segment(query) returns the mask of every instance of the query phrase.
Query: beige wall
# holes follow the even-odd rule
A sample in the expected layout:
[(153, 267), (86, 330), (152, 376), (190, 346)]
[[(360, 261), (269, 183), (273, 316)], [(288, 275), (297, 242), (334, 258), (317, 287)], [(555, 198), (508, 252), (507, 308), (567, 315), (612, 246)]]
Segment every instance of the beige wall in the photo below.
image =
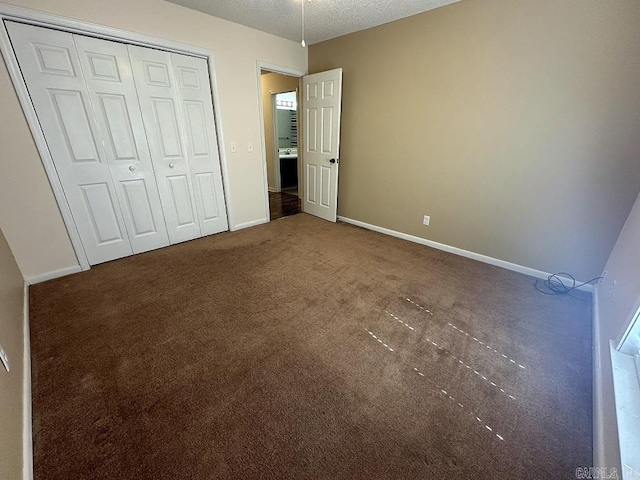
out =
[(8, 356), (10, 364), (9, 374), (0, 365), (0, 479), (17, 479), (22, 478), (22, 443), (23, 433), (22, 429), (23, 413), (23, 358), (24, 354), (23, 337), (23, 278), (1, 230), (0, 233), (0, 342)]
[(299, 78), (291, 76), (274, 73), (266, 73), (261, 76), (262, 84), (262, 99), (264, 119), (264, 128), (268, 186), (274, 189), (275, 181), (275, 164), (274, 159), (275, 155), (274, 136), (274, 123), (272, 106), (271, 101), (271, 95), (275, 93), (281, 93), (296, 90), (299, 85)]
[[(259, 107), (260, 97), (257, 65), (258, 61), (306, 71), (308, 53), (299, 44), (159, 0), (112, 0), (105, 2), (98, 0), (8, 0), (11, 4), (194, 45), (211, 50), (214, 54), (226, 155), (228, 160), (234, 221), (236, 225), (268, 218), (268, 207), (265, 203)], [(32, 277), (78, 264), (56, 203), (4, 64), (0, 64), (0, 162), (4, 168), (0, 180), (0, 224), (5, 225), (5, 235), (25, 276)], [(232, 154), (228, 146), (232, 141), (238, 144), (238, 152)], [(248, 141), (255, 145), (252, 154), (247, 151)]]
[[(640, 197), (639, 195), (605, 266), (606, 276), (596, 293), (598, 299), (599, 339), (600, 350), (596, 354), (596, 367), (602, 382), (601, 386), (594, 391), (595, 398), (601, 394), (603, 413), (602, 436), (606, 459), (617, 458), (617, 434), (614, 402), (611, 361), (609, 351), (609, 341), (613, 340), (618, 343), (640, 305)], [(612, 291), (613, 281), (618, 284)], [(611, 464), (610, 460), (603, 462)]]
[[(429, 12), (309, 47), (309, 73), (340, 67), (344, 69), (343, 114), (338, 214), (547, 272), (567, 271), (584, 280), (599, 275), (640, 188), (640, 138), (639, 132), (640, 92), (640, 3), (635, 0), (467, 0)], [(431, 227), (421, 225), (424, 214), (431, 215)]]

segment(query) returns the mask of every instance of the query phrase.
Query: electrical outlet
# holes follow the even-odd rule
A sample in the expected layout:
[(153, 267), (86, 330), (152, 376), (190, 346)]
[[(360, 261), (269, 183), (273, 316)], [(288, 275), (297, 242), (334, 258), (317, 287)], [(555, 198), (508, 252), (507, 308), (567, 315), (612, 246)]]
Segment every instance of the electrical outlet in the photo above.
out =
[(601, 285), (603, 284), (606, 277), (608, 273), (608, 271), (606, 270), (604, 270), (601, 276), (602, 277), (599, 282), (600, 286)]
[(247, 145), (247, 151), (250, 153), (254, 151), (254, 148), (252, 142), (249, 142)]
[(424, 215), (423, 220), (423, 225), (428, 226), (430, 223), (430, 216), (426, 215)]
[(237, 146), (235, 142), (231, 142), (230, 147), (231, 147), (231, 151), (232, 153), (236, 153), (237, 151)]
[(2, 346), (0, 344), (0, 359), (6, 370), (9, 373), (10, 369), (8, 357)]

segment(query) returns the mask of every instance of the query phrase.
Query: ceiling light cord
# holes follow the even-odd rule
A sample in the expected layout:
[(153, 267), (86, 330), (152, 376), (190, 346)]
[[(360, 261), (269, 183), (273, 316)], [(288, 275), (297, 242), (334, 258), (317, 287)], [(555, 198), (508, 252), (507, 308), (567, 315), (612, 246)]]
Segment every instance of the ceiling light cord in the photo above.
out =
[(302, 38), (301, 45), (304, 49), (306, 47), (305, 36), (305, 10), (304, 5), (306, 0), (302, 0), (301, 3), (302, 7), (302, 25), (301, 23), (302, 29)]

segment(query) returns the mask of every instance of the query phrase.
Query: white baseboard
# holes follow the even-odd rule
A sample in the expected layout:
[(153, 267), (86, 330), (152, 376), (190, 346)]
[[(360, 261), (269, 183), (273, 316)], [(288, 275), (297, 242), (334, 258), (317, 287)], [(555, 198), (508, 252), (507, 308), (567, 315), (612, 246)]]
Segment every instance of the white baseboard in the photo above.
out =
[(247, 228), (270, 222), (268, 218), (263, 218), (257, 220), (236, 224), (232, 230), (233, 231), (239, 230)]
[(68, 267), (38, 275), (33, 276), (24, 278), (29, 285), (32, 285), (50, 280), (72, 274), (81, 272), (82, 270), (79, 264), (75, 266)]
[(23, 366), (23, 480), (33, 480), (33, 458), (32, 435), (32, 411), (31, 366), (30, 332), (29, 311), (29, 285), (25, 280), (24, 284), (23, 317), (23, 347), (24, 351)]
[(606, 464), (604, 448), (604, 413), (602, 383), (601, 348), (601, 336), (598, 294), (597, 286), (592, 295), (593, 349), (593, 357), (592, 361), (593, 375), (593, 467), (609, 467)]
[[(401, 232), (370, 224), (342, 216), (337, 216), (338, 220), (347, 223), (367, 229), (409, 241), (441, 250), (447, 252), (503, 268), (527, 275), (542, 279), (547, 279), (550, 274), (546, 272), (516, 264), (484, 255), (433, 241)], [(590, 292), (594, 289), (592, 285), (588, 284), (578, 288), (581, 290)], [(570, 283), (571, 280), (560, 277)], [(576, 283), (583, 283), (578, 281)]]

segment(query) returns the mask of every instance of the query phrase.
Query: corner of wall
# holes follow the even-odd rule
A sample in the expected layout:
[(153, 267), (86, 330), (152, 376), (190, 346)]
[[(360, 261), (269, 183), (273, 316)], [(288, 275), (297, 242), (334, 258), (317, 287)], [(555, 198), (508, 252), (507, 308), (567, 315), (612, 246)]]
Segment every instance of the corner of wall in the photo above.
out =
[(600, 313), (599, 290), (597, 285), (593, 293), (592, 317), (593, 325), (593, 463), (596, 468), (616, 468), (621, 471), (620, 457), (613, 385), (613, 376), (610, 352), (610, 341), (602, 331), (602, 319)]
[(601, 367), (600, 322), (599, 313), (598, 287), (595, 287), (592, 296), (592, 311), (593, 353), (592, 363), (593, 373), (593, 385), (592, 389), (593, 395), (593, 465), (596, 467), (605, 467), (603, 436), (603, 410)]
[(31, 367), (30, 334), (29, 309), (29, 284), (25, 279), (24, 283), (23, 332), (24, 337), (23, 384), (23, 480), (33, 480), (33, 459), (32, 436), (32, 422)]

